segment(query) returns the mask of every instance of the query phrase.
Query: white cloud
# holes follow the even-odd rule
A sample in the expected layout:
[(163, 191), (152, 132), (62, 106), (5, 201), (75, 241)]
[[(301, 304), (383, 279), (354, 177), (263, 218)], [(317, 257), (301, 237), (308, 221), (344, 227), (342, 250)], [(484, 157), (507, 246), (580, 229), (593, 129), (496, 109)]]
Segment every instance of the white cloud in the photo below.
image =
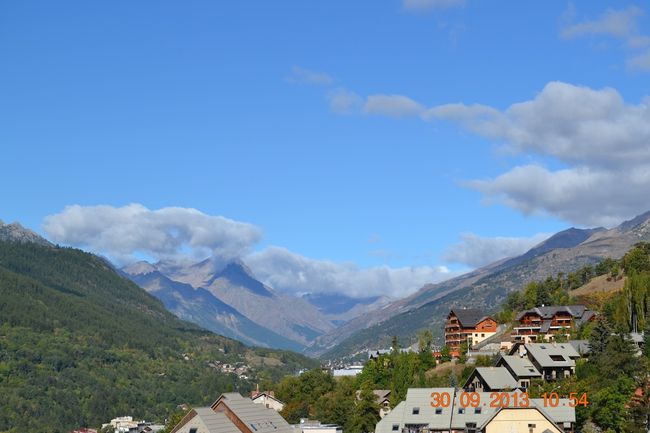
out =
[(426, 112), (425, 119), (439, 118), (454, 121), (482, 136), (500, 141), (512, 150), (553, 158), (569, 167), (553, 171), (540, 165), (519, 166), (493, 179), (469, 182), (470, 186), (484, 193), (488, 199), (501, 201), (525, 213), (547, 213), (581, 225), (611, 225), (646, 211), (649, 205), (643, 200), (650, 188), (650, 101), (647, 97), (641, 104), (627, 104), (616, 90), (607, 88), (597, 90), (559, 82), (551, 82), (532, 100), (512, 105), (503, 111), (486, 106), (457, 104), (435, 107)]
[(424, 112), (425, 107), (417, 102), (403, 95), (390, 95), (379, 94), (368, 96), (363, 107), (363, 113), (371, 115), (381, 115), (396, 118), (417, 116)]
[(261, 231), (258, 227), (219, 216), (211, 216), (192, 208), (169, 207), (152, 211), (140, 204), (130, 204), (121, 208), (106, 205), (92, 206), (69, 205), (59, 213), (44, 218), (43, 229), (54, 242), (82, 248), (107, 256), (122, 266), (140, 259), (139, 255), (145, 255), (155, 259), (168, 260), (185, 263), (198, 260), (210, 255), (219, 262), (223, 263), (236, 259), (243, 259), (253, 270), (256, 276), (278, 290), (297, 293), (314, 292), (342, 293), (355, 297), (378, 295), (397, 297), (413, 292), (425, 284), (449, 278), (455, 275), (444, 267), (415, 267), (393, 268), (385, 266), (369, 268), (361, 268), (352, 263), (341, 263), (307, 258), (278, 247), (272, 247), (250, 255), (251, 248), (261, 240)]
[(597, 90), (560, 82), (551, 82), (532, 100), (512, 105), (502, 112), (487, 106), (467, 106), (456, 103), (452, 111), (446, 106), (435, 107), (427, 111), (428, 118), (442, 118), (458, 122), (478, 134), (503, 141), (519, 151), (529, 151), (554, 157), (563, 162), (594, 165), (610, 167), (650, 161), (650, 110), (648, 98), (638, 105), (626, 104), (619, 93), (611, 87)]
[(292, 69), (291, 75), (287, 79), (289, 82), (297, 84), (305, 84), (325, 86), (333, 84), (334, 80), (331, 76), (325, 73), (321, 72), (312, 71), (307, 69), (296, 66), (295, 65)]
[(274, 288), (285, 291), (298, 293), (313, 292), (330, 292), (341, 293), (354, 297), (377, 295), (384, 295), (394, 297), (401, 297), (415, 292), (425, 284), (441, 281), (456, 276), (444, 266), (435, 268), (426, 266), (416, 267), (390, 268), (386, 266), (367, 268), (360, 268), (352, 263), (338, 263), (326, 260), (317, 260), (308, 258), (278, 247), (270, 247), (262, 251), (251, 254), (245, 260), (257, 277)]
[(644, 14), (643, 10), (636, 6), (631, 6), (623, 10), (607, 9), (597, 20), (590, 20), (579, 23), (567, 25), (561, 30), (560, 35), (564, 38), (572, 38), (590, 35), (605, 35), (623, 39), (639, 43), (637, 37), (639, 33), (637, 20)]
[(104, 206), (84, 206), (76, 205), (68, 206), (61, 212), (45, 218), (43, 228), (50, 238), (56, 242), (88, 249), (106, 255), (122, 264), (135, 260), (137, 254), (145, 254), (158, 259), (178, 258), (187, 255), (205, 255), (210, 254), (222, 260), (231, 260), (247, 253), (251, 247), (261, 239), (261, 230), (253, 225), (235, 221), (219, 216), (211, 216), (192, 208), (169, 207), (156, 210), (150, 210), (139, 204), (131, 204), (122, 207)]
[(443, 259), (451, 263), (458, 263), (467, 265), (471, 267), (476, 268), (489, 264), (501, 259), (517, 256), (522, 254), (549, 237), (549, 235), (541, 233), (530, 237), (482, 237), (472, 233), (465, 233), (461, 235), (460, 242), (450, 246), (445, 253)]
[[(614, 88), (595, 89), (561, 82), (550, 82), (531, 100), (513, 104), (503, 110), (480, 104), (451, 103), (426, 108), (405, 95), (376, 95), (366, 98), (364, 114), (395, 117), (414, 116), (427, 121), (446, 120), (454, 122), (480, 136), (494, 140), (512, 153), (526, 154), (559, 163), (562, 168), (553, 170), (538, 164), (516, 167), (492, 179), (470, 181), (465, 184), (484, 193), (488, 201), (500, 201), (527, 214), (550, 214), (579, 225), (600, 225), (609, 226), (648, 210), (648, 203), (639, 197), (645, 197), (650, 188), (650, 98), (646, 97), (638, 104), (627, 103)], [(650, 68), (650, 56), (638, 59), (638, 68)], [(357, 101), (362, 98), (355, 94)]]
[(363, 100), (359, 95), (342, 88), (336, 89), (328, 93), (327, 97), (331, 111), (338, 114), (352, 114), (357, 113), (362, 106)]
[(436, 9), (444, 9), (448, 8), (462, 6), (466, 4), (465, 0), (403, 0), (403, 6), (406, 10), (413, 11), (422, 11)]

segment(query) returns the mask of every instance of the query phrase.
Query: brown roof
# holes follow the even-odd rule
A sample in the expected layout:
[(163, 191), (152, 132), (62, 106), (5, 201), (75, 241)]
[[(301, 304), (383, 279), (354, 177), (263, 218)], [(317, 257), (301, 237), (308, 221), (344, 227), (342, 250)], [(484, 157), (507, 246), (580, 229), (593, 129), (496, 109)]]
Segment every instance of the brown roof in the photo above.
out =
[(462, 326), (467, 328), (474, 327), (485, 319), (490, 317), (481, 310), (477, 309), (455, 308), (450, 311), (450, 315), (453, 314), (457, 317), (459, 321)]

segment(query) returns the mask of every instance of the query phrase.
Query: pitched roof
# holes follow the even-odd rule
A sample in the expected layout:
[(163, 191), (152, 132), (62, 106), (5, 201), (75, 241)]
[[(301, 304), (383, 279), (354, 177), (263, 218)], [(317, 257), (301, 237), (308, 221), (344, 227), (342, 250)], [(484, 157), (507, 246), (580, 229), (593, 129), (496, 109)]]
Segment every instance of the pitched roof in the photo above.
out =
[(240, 431), (224, 413), (220, 413), (214, 412), (210, 407), (194, 408), (198, 416), (208, 429), (208, 433), (241, 433)]
[[(492, 407), (488, 404), (482, 405), (476, 408), (469, 406), (461, 410), (460, 398), (461, 392), (458, 392), (454, 401), (454, 408), (451, 423), (451, 428), (460, 430), (465, 428), (467, 423), (476, 423), (477, 426), (481, 426), (497, 412), (499, 408)], [(490, 402), (492, 400), (489, 392), (477, 392), (482, 403)]]
[(251, 400), (254, 401), (262, 397), (266, 397), (267, 399), (271, 399), (276, 401), (284, 405), (285, 403), (275, 397), (274, 393), (272, 391), (270, 392), (258, 392), (251, 396)]
[(581, 356), (587, 354), (591, 353), (591, 349), (590, 344), (588, 340), (570, 340), (569, 342), (573, 347)]
[(581, 357), (571, 344), (567, 343), (530, 343), (523, 346), (534, 359), (542, 368), (551, 367), (575, 367), (575, 362), (572, 358), (577, 357), (577, 358)]
[[(451, 429), (464, 429), (467, 423), (475, 423), (480, 428), (485, 426), (502, 408), (500, 407), (493, 408), (488, 404), (480, 406), (480, 412), (478, 413), (470, 406), (466, 407), (464, 411), (459, 411), (460, 406), (460, 397), (461, 393), (458, 392), (454, 401), (454, 408), (452, 416), (451, 425)], [(558, 407), (554, 408), (550, 407), (544, 407), (544, 399), (530, 399), (529, 408), (537, 409), (554, 424), (575, 423), (575, 409), (570, 407), (568, 399), (560, 399)], [(489, 392), (478, 392), (481, 403), (488, 403), (494, 399)], [(514, 400), (510, 399), (510, 406), (505, 406), (506, 409), (518, 409), (514, 404)], [(519, 407), (521, 409), (525, 408)]]
[(580, 323), (590, 320), (595, 314), (593, 311), (587, 309), (587, 307), (583, 305), (570, 305), (568, 306), (549, 306), (537, 307), (527, 310), (522, 311), (517, 315), (516, 320), (520, 320), (527, 314), (531, 313), (539, 315), (543, 319), (552, 319), (557, 313), (564, 312), (569, 314)]
[(478, 309), (473, 309), (455, 308), (450, 311), (450, 314), (454, 314), (457, 318), (460, 323), (463, 327), (474, 327), (484, 319), (489, 317), (482, 311)]
[(373, 390), (373, 392), (376, 397), (376, 402), (379, 403), (383, 402), (385, 400), (390, 398), (391, 391), (389, 390)]
[(451, 404), (447, 407), (440, 407), (440, 413), (436, 415), (436, 410), (431, 407), (432, 393), (436, 392), (440, 394), (446, 393), (453, 399), (455, 390), (452, 388), (408, 388), (406, 399), (399, 404), (381, 420), (376, 424), (375, 433), (392, 433), (392, 425), (398, 425), (399, 432), (407, 424), (423, 424), (427, 425), (429, 429), (449, 429), (453, 409)]
[[(478, 424), (476, 425), (482, 428), (485, 427), (496, 415), (502, 411), (507, 410), (523, 410), (536, 409), (543, 416), (553, 425), (557, 428), (557, 433), (563, 431), (557, 426), (558, 422), (542, 407), (536, 404), (532, 404), (527, 407), (513, 407), (515, 406), (500, 407), (486, 420), (479, 426)], [(556, 433), (556, 432), (550, 431), (550, 433)]]
[(541, 374), (527, 357), (522, 357), (515, 355), (503, 355), (497, 362), (497, 366), (501, 366), (506, 365), (510, 368), (517, 378), (536, 377), (540, 377)]
[[(481, 401), (484, 405), (479, 406), (479, 412), (470, 406), (463, 409), (460, 403), (461, 392), (455, 393), (453, 388), (410, 388), (407, 393), (406, 400), (401, 402), (376, 425), (375, 433), (393, 433), (392, 427), (397, 425), (397, 431), (402, 431), (406, 424), (414, 424), (427, 425), (427, 429), (434, 430), (465, 429), (467, 423), (474, 423), (480, 428), (486, 425), (502, 408), (491, 408), (489, 402), (493, 399), (490, 392), (478, 392)], [(575, 409), (569, 407), (569, 399), (560, 399), (557, 408), (545, 408), (543, 399), (530, 399), (530, 408), (538, 410), (545, 417), (555, 425), (560, 425), (564, 423), (575, 423)], [(447, 393), (453, 398), (453, 404), (440, 408), (440, 414), (436, 415), (435, 410), (431, 406), (431, 396), (432, 392)], [(420, 409), (418, 414), (413, 414), (414, 407)], [(514, 400), (510, 399), (509, 404), (514, 405)], [(511, 406), (505, 409), (518, 409)]]
[[(519, 386), (517, 381), (505, 367), (477, 367), (475, 370), (475, 374), (480, 376), (491, 390), (515, 389)], [(474, 375), (473, 373), (470, 378)]]
[(238, 393), (223, 393), (211, 407), (214, 408), (222, 401), (253, 433), (291, 433), (292, 430), (289, 424), (274, 410), (253, 402), (252, 400), (243, 397)]

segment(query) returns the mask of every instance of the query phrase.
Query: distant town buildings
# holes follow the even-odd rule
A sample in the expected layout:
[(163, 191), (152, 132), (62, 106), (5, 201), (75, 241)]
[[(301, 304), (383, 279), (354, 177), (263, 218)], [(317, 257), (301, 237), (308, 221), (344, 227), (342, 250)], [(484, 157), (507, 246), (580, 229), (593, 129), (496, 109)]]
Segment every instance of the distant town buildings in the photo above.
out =
[(467, 342), (470, 348), (495, 334), (497, 330), (497, 322), (490, 316), (477, 309), (454, 308), (449, 313), (444, 331), (445, 339), (445, 345), (449, 347), (452, 351), (459, 349), (464, 342)]
[[(102, 424), (102, 429), (110, 425), (114, 430), (115, 433), (155, 433), (164, 429), (164, 425), (155, 424), (151, 422), (143, 421), (134, 421), (132, 416), (124, 416), (112, 419), (109, 423)], [(86, 429), (86, 433), (90, 433), (91, 430)]]
[(356, 365), (351, 365), (347, 367), (338, 369), (334, 369), (332, 370), (332, 374), (334, 377), (353, 376), (360, 374), (363, 369), (363, 365), (358, 364)]
[(512, 336), (516, 342), (525, 342), (550, 341), (554, 340), (556, 335), (562, 335), (568, 338), (573, 327), (577, 327), (594, 319), (597, 314), (583, 305), (572, 305), (570, 306), (546, 306), (538, 307), (523, 311), (517, 315), (516, 320), (518, 323), (513, 330)]

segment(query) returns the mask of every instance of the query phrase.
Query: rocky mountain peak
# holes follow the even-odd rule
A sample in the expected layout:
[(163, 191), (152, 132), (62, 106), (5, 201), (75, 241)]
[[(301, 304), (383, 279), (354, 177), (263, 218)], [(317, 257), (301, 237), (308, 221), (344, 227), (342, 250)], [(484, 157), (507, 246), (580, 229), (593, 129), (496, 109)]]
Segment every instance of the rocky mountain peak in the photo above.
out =
[(54, 246), (51, 243), (31, 230), (23, 227), (20, 223), (16, 222), (10, 224), (6, 224), (0, 220), (0, 241), (23, 243), (34, 243), (45, 246)]
[(146, 261), (139, 261), (128, 265), (122, 268), (122, 271), (128, 274), (133, 275), (145, 275), (157, 271), (157, 268), (153, 265)]
[(634, 218), (624, 222), (619, 225), (616, 229), (623, 233), (632, 231), (639, 230), (645, 231), (650, 230), (650, 210)]

